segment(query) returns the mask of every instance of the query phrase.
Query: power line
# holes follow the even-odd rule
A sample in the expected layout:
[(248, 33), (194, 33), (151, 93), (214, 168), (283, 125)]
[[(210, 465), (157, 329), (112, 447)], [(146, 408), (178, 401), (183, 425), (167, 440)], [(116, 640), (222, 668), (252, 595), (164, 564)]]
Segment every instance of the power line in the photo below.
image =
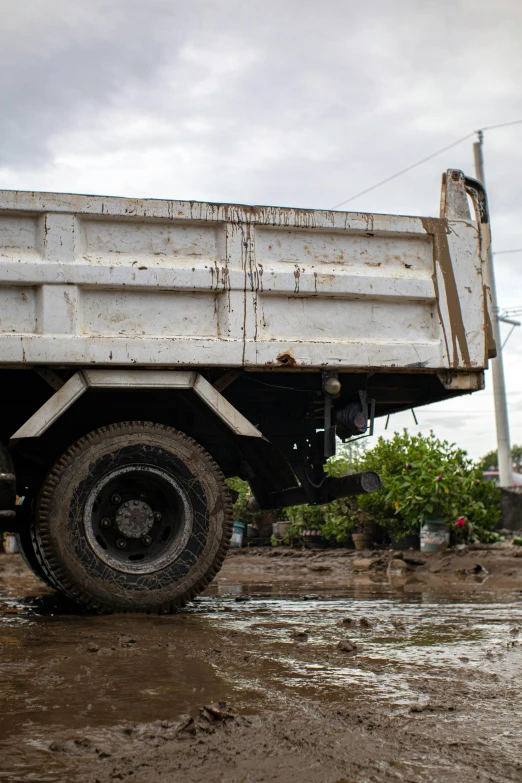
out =
[(370, 187), (341, 202), (331, 209), (338, 209), (338, 208), (360, 196), (365, 194), (398, 177), (450, 149), (454, 147), (473, 136), (475, 132), (472, 132), (428, 156), (405, 168), (389, 177)]
[[(494, 397), (494, 396), (493, 392), (488, 392), (482, 391), (480, 396), (482, 397), (486, 396), (490, 397)], [(508, 396), (517, 395), (519, 396), (522, 392), (520, 391), (511, 391), (506, 393)]]
[(477, 133), (481, 130), (483, 131), (495, 129), (514, 125), (522, 124), (522, 119), (518, 120), (517, 120), (498, 124), (489, 126), (486, 126), (480, 129), (477, 129)]
[[(493, 409), (488, 410), (466, 411), (453, 410), (435, 411), (423, 410), (419, 408), (415, 408), (415, 413), (422, 418), (425, 414), (428, 418), (431, 415), (459, 415), (467, 417), (471, 415), (479, 415), (483, 416), (492, 414)], [(398, 415), (401, 413), (409, 414), (410, 409), (400, 411), (390, 415)], [(515, 410), (514, 413), (519, 412)]]
[[(390, 176), (370, 187), (344, 200), (330, 209), (335, 210), (361, 196), (366, 194), (391, 181), (397, 178), (459, 144), (475, 135), (478, 130), (470, 133), (464, 136), (424, 158)], [(491, 130), (512, 125), (522, 124), (522, 120), (518, 120), (485, 127), (479, 130)]]
[[(466, 417), (469, 415), (489, 415), (492, 413), (492, 409), (490, 410), (468, 410), (464, 411), (454, 410), (429, 411), (425, 410), (420, 412), (422, 417), (423, 414), (431, 415), (435, 414), (440, 415), (465, 415)], [(419, 413), (419, 409), (416, 409), (417, 414)]]
[(513, 249), (497, 251), (494, 252), (493, 255), (507, 254), (516, 253), (522, 252), (522, 248), (518, 248), (520, 249)]

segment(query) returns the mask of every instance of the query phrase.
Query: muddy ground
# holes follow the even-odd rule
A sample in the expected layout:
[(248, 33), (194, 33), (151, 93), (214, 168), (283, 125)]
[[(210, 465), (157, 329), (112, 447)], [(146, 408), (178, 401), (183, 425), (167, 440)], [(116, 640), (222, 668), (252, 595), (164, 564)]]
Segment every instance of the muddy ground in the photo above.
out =
[(299, 553), (286, 550), (233, 551), (207, 594), (175, 616), (100, 616), (83, 614), (28, 573), (19, 556), (0, 554), (0, 781), (108, 783), (117, 780), (143, 782), (226, 783), (380, 783), (384, 781), (497, 781), (522, 781), (522, 548), (493, 546), (426, 557), (414, 551), (358, 553), (341, 550)]

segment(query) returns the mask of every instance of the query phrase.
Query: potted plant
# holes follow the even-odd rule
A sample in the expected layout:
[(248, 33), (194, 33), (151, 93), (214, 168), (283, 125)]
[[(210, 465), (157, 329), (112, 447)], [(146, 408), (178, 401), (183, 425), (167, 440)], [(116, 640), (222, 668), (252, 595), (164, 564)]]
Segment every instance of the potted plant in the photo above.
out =
[(362, 511), (360, 511), (355, 515), (357, 527), (356, 532), (352, 532), (352, 539), (356, 550), (366, 550), (372, 548), (373, 538), (373, 528), (375, 527), (374, 523), (369, 514)]
[(482, 481), (482, 472), (467, 456), (465, 451), (446, 441), (441, 441), (432, 432), (427, 436), (410, 434), (405, 430), (386, 440), (381, 437), (375, 447), (364, 455), (357, 465), (357, 470), (378, 470), (383, 480), (383, 489), (379, 492), (359, 497), (358, 502), (363, 509), (371, 514), (374, 520), (388, 531), (397, 546), (412, 542), (422, 533), (424, 544), (423, 549), (444, 546), (452, 534), (457, 540), (470, 539), (490, 540), (500, 516), (498, 491), (491, 482)]

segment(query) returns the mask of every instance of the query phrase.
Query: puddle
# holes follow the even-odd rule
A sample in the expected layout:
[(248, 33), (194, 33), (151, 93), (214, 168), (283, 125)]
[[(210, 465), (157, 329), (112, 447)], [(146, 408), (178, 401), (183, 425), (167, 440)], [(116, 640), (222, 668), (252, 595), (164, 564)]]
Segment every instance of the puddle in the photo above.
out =
[[(173, 616), (99, 616), (78, 612), (67, 601), (45, 589), (17, 565), (12, 579), (4, 569), (0, 584), (0, 753), (0, 781), (84, 781), (87, 763), (78, 749), (78, 759), (51, 752), (52, 742), (74, 742), (76, 747), (111, 747), (95, 757), (106, 758), (127, 747), (131, 730), (160, 721), (175, 721), (185, 714), (195, 715), (203, 705), (223, 701), (245, 715), (257, 715), (268, 709), (302, 709), (306, 704), (355, 710), (372, 703), (386, 714), (408, 715), (410, 709), (421, 711), (436, 698), (439, 718), (445, 698), (467, 693), (472, 701), (490, 681), (510, 695), (509, 722), (497, 719), (498, 744), (519, 744), (522, 709), (517, 680), (522, 662), (522, 600), (496, 601), (490, 595), (459, 598), (427, 592), (408, 596), (381, 585), (372, 591), (372, 584), (333, 591), (315, 589), (315, 596), (303, 601), (303, 589), (294, 586), (238, 583), (218, 584), (185, 611)], [(416, 773), (416, 760), (394, 762), (396, 774), (409, 774), (408, 780), (430, 780), (424, 760), (422, 775)], [(337, 643), (346, 638), (358, 645), (354, 656), (337, 650)]]
[[(522, 649), (518, 643), (517, 627), (522, 628), (522, 603), (452, 602), (446, 598), (442, 603), (420, 597), (416, 600), (396, 599), (360, 600), (347, 595), (343, 599), (331, 598), (324, 600), (281, 599), (269, 600), (258, 597), (246, 603), (224, 603), (211, 599), (201, 600), (196, 611), (209, 611), (209, 622), (217, 628), (241, 631), (251, 642), (245, 653), (256, 653), (257, 659), (274, 660), (275, 653), (283, 670), (280, 675), (273, 674), (274, 680), (286, 687), (318, 688), (324, 694), (324, 686), (343, 688), (350, 685), (353, 696), (385, 698), (398, 703), (415, 693), (410, 684), (412, 680), (446, 679), (450, 684), (464, 667), (496, 674), (499, 658), (503, 658), (502, 673), (505, 677), (517, 675), (522, 659)], [(342, 656), (335, 649), (339, 639), (348, 638), (360, 647), (356, 656)], [(329, 659), (323, 663), (303, 664), (301, 654), (298, 658), (292, 654), (295, 649), (302, 653), (305, 649)], [(309, 634), (303, 642), (295, 638), (295, 632), (305, 631)], [(212, 613), (227, 608), (227, 613), (215, 617)]]

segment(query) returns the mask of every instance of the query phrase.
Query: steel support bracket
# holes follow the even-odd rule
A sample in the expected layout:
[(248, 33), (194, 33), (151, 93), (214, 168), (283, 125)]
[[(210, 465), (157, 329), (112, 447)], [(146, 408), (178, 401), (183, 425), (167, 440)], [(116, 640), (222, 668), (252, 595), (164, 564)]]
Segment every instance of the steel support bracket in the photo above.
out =
[(263, 438), (261, 432), (245, 417), (216, 389), (200, 374), (192, 371), (134, 370), (83, 370), (76, 373), (43, 404), (11, 437), (10, 443), (22, 439), (39, 437), (51, 427), (74, 403), (78, 399), (90, 388), (107, 389), (155, 389), (192, 390), (228, 427), (237, 436)]

